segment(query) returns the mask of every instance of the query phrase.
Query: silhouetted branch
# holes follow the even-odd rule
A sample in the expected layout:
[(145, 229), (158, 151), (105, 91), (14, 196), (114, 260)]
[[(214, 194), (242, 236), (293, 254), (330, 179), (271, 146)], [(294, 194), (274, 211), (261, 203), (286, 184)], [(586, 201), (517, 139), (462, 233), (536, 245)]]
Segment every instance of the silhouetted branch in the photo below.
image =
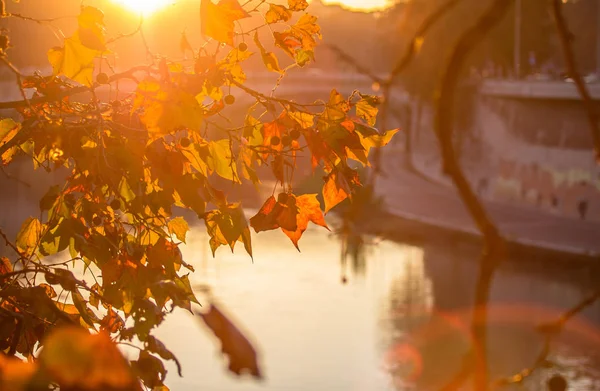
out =
[(411, 39), (409, 44), (404, 54), (394, 67), (385, 83), (388, 85), (393, 84), (395, 79), (412, 60), (415, 54), (417, 53), (419, 45), (419, 41), (423, 39), (424, 35), (434, 26), (436, 22), (440, 19), (456, 6), (461, 0), (448, 0), (447, 2), (438, 8), (423, 21)]
[(472, 49), (503, 17), (512, 1), (508, 0), (494, 0), (473, 26), (466, 30), (460, 37), (452, 52), (450, 59), (440, 82), (434, 122), (434, 129), (440, 146), (444, 173), (450, 177), (476, 225), (484, 238), (484, 248), (480, 263), (480, 269), (476, 288), (474, 310), (471, 328), (474, 340), (472, 349), (475, 358), (474, 367), (474, 390), (486, 390), (488, 385), (487, 350), (487, 333), (486, 329), (487, 313), (487, 306), (491, 284), (495, 269), (503, 257), (505, 250), (504, 240), (501, 236), (498, 229), (488, 215), (483, 205), (475, 193), (462, 170), (454, 146), (453, 133), (455, 98), (456, 88), (465, 60)]
[(354, 57), (347, 53), (339, 47), (335, 45), (329, 44), (323, 44), (323, 46), (328, 48), (334, 52), (338, 57), (339, 59), (352, 66), (359, 73), (370, 78), (374, 82), (382, 84), (385, 81), (372, 73), (366, 68), (361, 65)]
[(564, 58), (569, 76), (573, 79), (584, 105), (593, 139), (595, 152), (596, 162), (600, 164), (600, 128), (598, 123), (599, 117), (592, 98), (587, 88), (583, 79), (577, 70), (577, 66), (573, 49), (571, 44), (572, 36), (562, 11), (562, 7), (561, 0), (552, 0), (552, 11), (555, 21), (557, 31), (563, 52)]

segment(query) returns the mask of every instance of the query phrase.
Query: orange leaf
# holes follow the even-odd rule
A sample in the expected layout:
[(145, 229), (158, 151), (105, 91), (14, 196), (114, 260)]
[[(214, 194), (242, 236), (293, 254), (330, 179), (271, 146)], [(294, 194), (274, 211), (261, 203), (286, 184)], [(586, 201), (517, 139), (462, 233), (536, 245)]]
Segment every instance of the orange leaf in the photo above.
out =
[(237, 0), (220, 0), (218, 4), (214, 4), (211, 0), (202, 0), (200, 16), (201, 20), (201, 31), (203, 35), (209, 36), (219, 41), (227, 44), (233, 47), (234, 29), (234, 21), (245, 18), (250, 16), (242, 7)]
[(325, 183), (323, 187), (323, 196), (325, 203), (325, 213), (326, 213), (338, 204), (350, 196), (350, 189), (346, 180), (342, 177), (338, 177), (338, 173), (334, 171), (326, 177)]
[(303, 233), (306, 229), (309, 221), (328, 229), (318, 201), (315, 194), (308, 194), (297, 197), (292, 194), (280, 193), (277, 202), (273, 196), (268, 199), (255, 216), (250, 219), (250, 225), (258, 232), (280, 228), (292, 241), (298, 250), (298, 242)]
[(306, 194), (295, 198), (299, 212), (297, 215), (297, 229), (293, 231), (282, 228), (283, 231), (291, 240), (299, 251), (298, 242), (304, 232), (307, 228), (309, 221), (326, 228), (329, 229), (324, 219), (323, 213), (320, 208), (320, 204), (317, 198), (317, 194)]

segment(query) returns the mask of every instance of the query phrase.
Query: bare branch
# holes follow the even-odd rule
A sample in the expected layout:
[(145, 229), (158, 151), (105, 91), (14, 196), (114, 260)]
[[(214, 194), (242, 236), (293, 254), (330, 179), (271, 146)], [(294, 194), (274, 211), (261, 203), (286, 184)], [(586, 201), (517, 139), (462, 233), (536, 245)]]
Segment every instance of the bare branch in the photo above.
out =
[(393, 84), (395, 79), (413, 59), (418, 50), (419, 42), (429, 30), (440, 19), (456, 6), (461, 0), (448, 0), (447, 2), (438, 8), (427, 18), (421, 24), (412, 38), (404, 54), (395, 66), (385, 83), (386, 84)]
[(474, 310), (471, 328), (474, 340), (473, 347), (473, 352), (475, 359), (474, 368), (474, 390), (487, 390), (488, 381), (487, 355), (487, 333), (486, 329), (487, 313), (487, 305), (491, 283), (496, 266), (503, 257), (505, 249), (504, 241), (497, 228), (488, 215), (463, 172), (454, 147), (453, 132), (455, 97), (456, 88), (466, 57), (477, 43), (501, 20), (512, 2), (511, 0), (494, 0), (473, 26), (466, 30), (460, 37), (453, 51), (440, 83), (434, 122), (434, 128), (441, 150), (444, 173), (450, 176), (471, 216), (484, 237), (484, 249), (481, 257), (479, 275), (476, 288)]
[(563, 52), (564, 58), (569, 76), (573, 79), (584, 105), (593, 139), (595, 152), (596, 162), (600, 165), (600, 128), (598, 123), (599, 117), (592, 98), (587, 88), (583, 79), (577, 70), (577, 66), (573, 49), (571, 44), (572, 38), (567, 22), (562, 12), (562, 4), (561, 0), (552, 0), (552, 11), (555, 21), (557, 31)]

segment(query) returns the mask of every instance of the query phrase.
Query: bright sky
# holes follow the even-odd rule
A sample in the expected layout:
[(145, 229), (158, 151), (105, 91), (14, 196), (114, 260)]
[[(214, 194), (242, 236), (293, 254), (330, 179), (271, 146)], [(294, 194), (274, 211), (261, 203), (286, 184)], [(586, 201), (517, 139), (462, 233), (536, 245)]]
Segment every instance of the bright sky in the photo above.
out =
[(339, 4), (348, 8), (359, 10), (368, 11), (376, 9), (380, 9), (384, 8), (390, 4), (387, 0), (324, 0), (324, 3), (329, 4)]
[[(167, 5), (172, 4), (175, 0), (112, 0), (118, 3), (121, 3), (136, 12), (142, 12), (145, 14), (149, 14)], [(380, 9), (389, 4), (387, 0), (323, 0), (327, 4), (339, 4), (352, 9), (367, 11), (375, 9)]]

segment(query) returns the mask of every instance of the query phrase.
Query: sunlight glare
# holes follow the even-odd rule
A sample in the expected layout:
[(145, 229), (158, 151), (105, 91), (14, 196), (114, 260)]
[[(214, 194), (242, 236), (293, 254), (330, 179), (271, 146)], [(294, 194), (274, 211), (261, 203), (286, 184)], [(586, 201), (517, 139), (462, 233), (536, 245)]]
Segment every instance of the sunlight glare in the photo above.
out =
[(160, 9), (172, 4), (173, 4), (174, 0), (112, 0), (117, 3), (121, 4), (126, 7), (135, 12), (145, 14), (143, 15), (148, 15), (159, 10)]
[(341, 5), (342, 7), (357, 11), (361, 11), (366, 12), (380, 10), (390, 6), (391, 2), (387, 0), (324, 0), (323, 2), (326, 4), (337, 5)]

